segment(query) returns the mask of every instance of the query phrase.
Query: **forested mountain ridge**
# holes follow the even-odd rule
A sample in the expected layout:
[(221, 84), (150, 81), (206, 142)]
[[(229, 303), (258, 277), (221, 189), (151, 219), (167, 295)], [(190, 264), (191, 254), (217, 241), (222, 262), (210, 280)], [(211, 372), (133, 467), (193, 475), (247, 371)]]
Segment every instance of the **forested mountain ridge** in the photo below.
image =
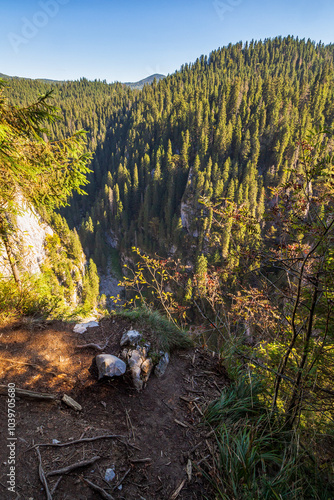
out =
[[(82, 226), (81, 235), (89, 240), (88, 247), (101, 249), (101, 235), (110, 230), (118, 236), (120, 249), (128, 249), (134, 244), (147, 251), (166, 255), (173, 246), (188, 250), (192, 245), (195, 253), (200, 254), (206, 235), (210, 230), (210, 214), (205, 214), (197, 203), (198, 196), (203, 195), (214, 201), (226, 197), (250, 208), (255, 217), (262, 215), (269, 188), (284, 180), (287, 168), (297, 164), (298, 154), (298, 142), (306, 131), (315, 127), (326, 127), (332, 132), (334, 111), (333, 88), (333, 47), (296, 40), (289, 37), (244, 44), (229, 45), (197, 60), (194, 64), (184, 65), (181, 70), (131, 96), (127, 108), (114, 112), (110, 119), (105, 141), (95, 154), (100, 168), (94, 175), (95, 200), (90, 216)], [(229, 236), (227, 231), (223, 253), (228, 254)], [(103, 184), (99, 193), (100, 177)]]
[[(192, 248), (195, 254), (201, 253), (210, 229), (210, 214), (203, 211), (197, 200), (202, 195), (213, 201), (226, 197), (250, 208), (254, 216), (261, 216), (269, 193), (268, 188), (284, 180), (287, 168), (297, 164), (298, 142), (306, 131), (315, 127), (325, 127), (332, 132), (334, 115), (333, 82), (333, 45), (316, 44), (310, 41), (279, 37), (261, 42), (239, 43), (213, 51), (209, 56), (201, 56), (194, 64), (185, 64), (179, 71), (138, 91), (121, 85), (83, 80), (53, 85), (56, 103), (65, 119), (53, 126), (53, 132), (58, 138), (80, 127), (88, 130), (88, 149), (94, 152), (88, 197), (74, 197), (71, 208), (64, 212), (70, 225), (81, 226), (80, 235), (84, 246), (100, 265), (106, 265), (105, 236), (111, 233), (122, 251), (128, 249), (134, 244), (147, 251), (168, 254), (172, 248)], [(33, 96), (50, 88), (49, 84), (28, 80), (14, 80), (10, 92), (15, 100), (23, 103)], [(228, 254), (229, 235), (227, 230), (223, 253)]]

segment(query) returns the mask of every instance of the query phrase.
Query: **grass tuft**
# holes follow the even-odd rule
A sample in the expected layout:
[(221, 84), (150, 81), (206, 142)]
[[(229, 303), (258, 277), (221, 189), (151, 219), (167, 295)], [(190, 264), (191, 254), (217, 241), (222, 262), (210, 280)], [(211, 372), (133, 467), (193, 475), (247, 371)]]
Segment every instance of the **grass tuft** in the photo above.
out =
[(186, 349), (192, 347), (192, 342), (187, 333), (171, 322), (157, 311), (152, 311), (147, 308), (136, 308), (129, 310), (124, 310), (117, 312), (117, 315), (134, 321), (141, 327), (149, 327), (156, 339), (158, 349), (167, 352), (171, 352), (178, 349)]
[(278, 412), (270, 412), (266, 404), (264, 387), (260, 380), (247, 373), (239, 373), (239, 377), (228, 387), (224, 389), (219, 399), (210, 404), (204, 416), (215, 432), (216, 440), (216, 452), (212, 454), (213, 469), (201, 471), (210, 482), (216, 491), (216, 498), (226, 500), (235, 499), (252, 500), (256, 498), (296, 500), (305, 499), (329, 500), (334, 497), (334, 488), (329, 477), (320, 471), (310, 453), (305, 451), (305, 447), (301, 446), (301, 437), (297, 432), (282, 426), (283, 418)]

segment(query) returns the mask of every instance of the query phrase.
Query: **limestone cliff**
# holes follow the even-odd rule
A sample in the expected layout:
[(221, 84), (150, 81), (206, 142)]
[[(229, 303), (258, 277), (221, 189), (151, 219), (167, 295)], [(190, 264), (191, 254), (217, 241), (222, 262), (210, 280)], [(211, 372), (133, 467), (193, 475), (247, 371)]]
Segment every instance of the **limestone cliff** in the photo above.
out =
[[(12, 250), (15, 258), (18, 261), (23, 272), (27, 272), (30, 274), (37, 274), (41, 272), (41, 264), (45, 261), (46, 255), (46, 249), (45, 244), (47, 236), (51, 236), (55, 233), (48, 224), (44, 223), (33, 207), (29, 205), (21, 198), (20, 203), (21, 208), (20, 213), (16, 216), (15, 225), (15, 233), (12, 238), (13, 246)], [(0, 247), (0, 274), (5, 277), (10, 277), (12, 274), (7, 255), (4, 247)]]

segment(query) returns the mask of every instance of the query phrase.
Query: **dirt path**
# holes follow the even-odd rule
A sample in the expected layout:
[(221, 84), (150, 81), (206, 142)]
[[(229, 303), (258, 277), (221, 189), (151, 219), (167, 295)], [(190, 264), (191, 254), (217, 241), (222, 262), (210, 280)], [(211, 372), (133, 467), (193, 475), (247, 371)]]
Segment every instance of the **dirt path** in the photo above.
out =
[[(83, 477), (104, 489), (115, 499), (194, 499), (213, 498), (201, 470), (209, 468), (211, 446), (213, 437), (208, 435), (210, 429), (202, 425), (202, 414), (208, 401), (218, 396), (218, 389), (225, 385), (226, 378), (216, 359), (201, 349), (174, 353), (166, 373), (161, 379), (151, 376), (145, 389), (140, 393), (134, 390), (129, 376), (110, 381), (97, 382), (89, 371), (96, 350), (89, 348), (77, 349), (78, 344), (92, 341), (103, 344), (104, 338), (111, 337), (105, 352), (118, 354), (121, 333), (137, 325), (118, 317), (102, 321), (102, 327), (91, 329), (88, 334), (80, 335), (74, 333), (69, 325), (61, 323), (37, 326), (21, 325), (0, 330), (0, 364), (1, 384), (15, 383), (17, 387), (57, 394), (60, 399), (64, 392), (81, 404), (83, 410), (77, 413), (60, 402), (43, 402), (21, 399), (16, 401), (16, 495), (7, 490), (7, 475), (9, 471), (7, 440), (7, 398), (1, 395), (0, 440), (0, 498), (5, 500), (16, 498), (39, 500), (47, 497), (38, 476), (38, 459), (33, 444), (50, 443), (55, 439), (62, 442), (104, 435), (116, 435), (122, 437), (84, 442), (63, 447), (41, 446), (42, 467), (45, 473), (97, 456), (101, 457), (93, 464), (63, 475), (52, 498), (56, 500), (98, 499), (103, 497), (85, 482)], [(104, 478), (106, 468), (113, 468), (116, 476), (112, 483), (105, 483)], [(47, 480), (51, 490), (60, 476), (50, 476)]]

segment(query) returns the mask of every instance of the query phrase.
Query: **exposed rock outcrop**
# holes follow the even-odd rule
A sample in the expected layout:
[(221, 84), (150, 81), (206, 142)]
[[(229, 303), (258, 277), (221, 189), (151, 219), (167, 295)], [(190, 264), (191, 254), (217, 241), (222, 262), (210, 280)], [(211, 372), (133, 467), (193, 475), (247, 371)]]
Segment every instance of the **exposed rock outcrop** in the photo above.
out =
[[(24, 271), (30, 274), (37, 274), (41, 272), (41, 267), (46, 257), (45, 241), (47, 236), (51, 236), (55, 233), (50, 226), (45, 223), (37, 213), (34, 208), (27, 203), (21, 196), (19, 200), (21, 208), (20, 213), (16, 216), (15, 227), (16, 231), (13, 240), (13, 246), (12, 251), (19, 259), (20, 265)], [(0, 273), (5, 277), (11, 277), (12, 273), (6, 253), (4, 248), (0, 248)]]

